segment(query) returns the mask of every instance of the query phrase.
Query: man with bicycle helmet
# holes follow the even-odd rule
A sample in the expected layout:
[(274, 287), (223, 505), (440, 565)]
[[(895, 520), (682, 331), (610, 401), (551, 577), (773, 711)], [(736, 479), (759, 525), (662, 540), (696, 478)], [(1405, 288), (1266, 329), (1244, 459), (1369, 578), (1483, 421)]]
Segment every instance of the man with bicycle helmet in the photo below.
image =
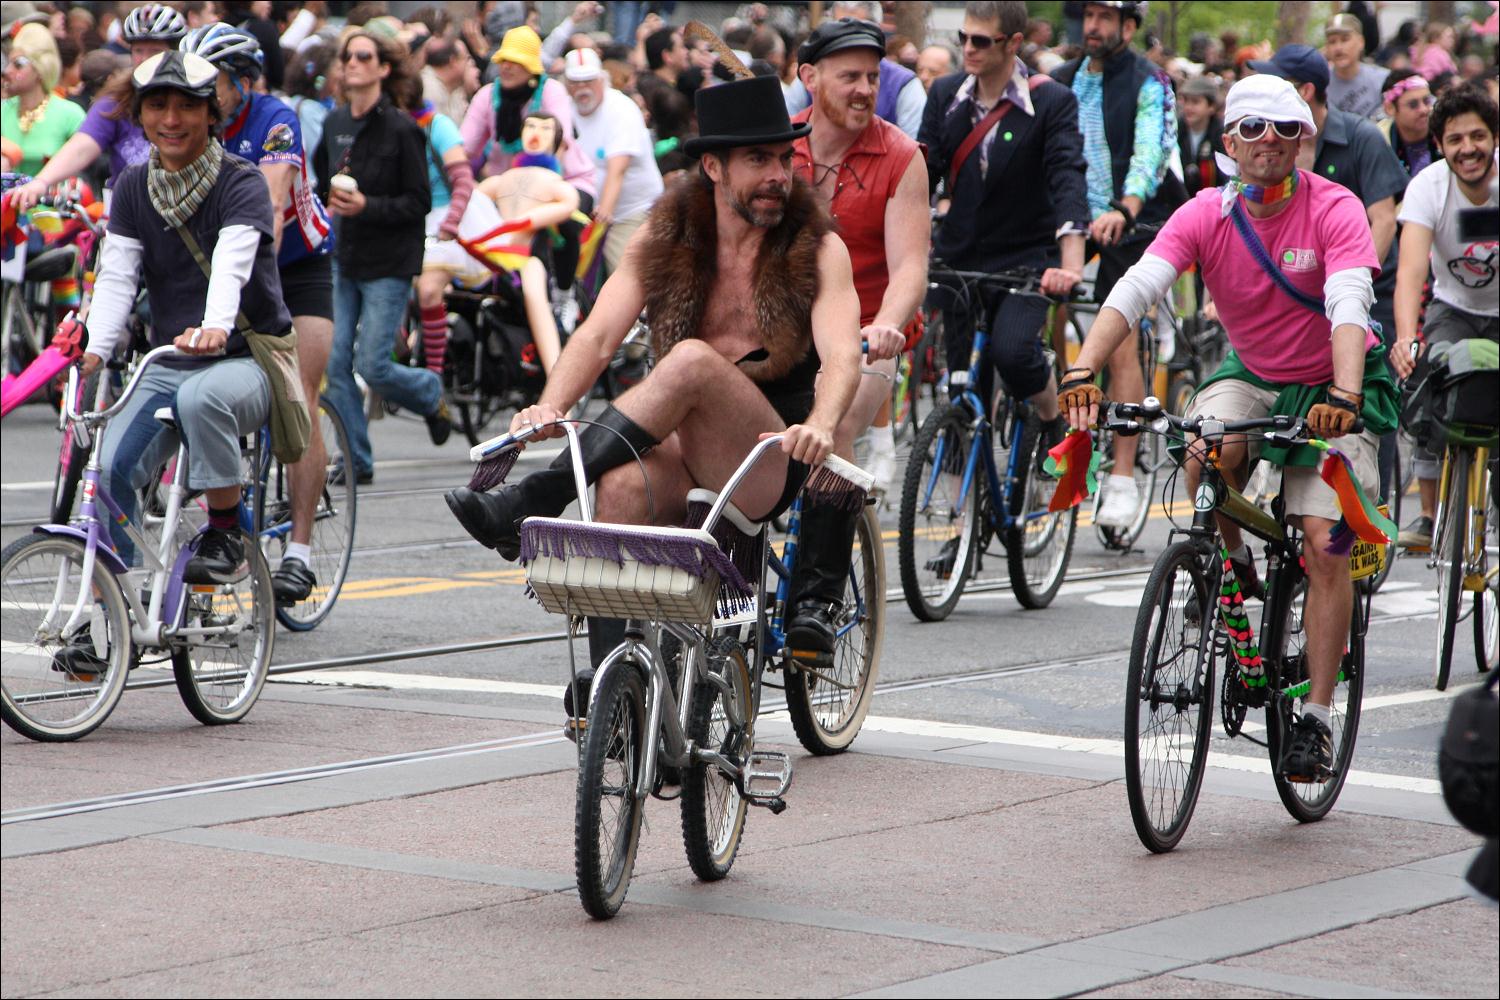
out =
[[(1143, 313), (1195, 262), (1217, 306), (1232, 348), (1222, 367), (1199, 389), (1187, 414), (1231, 421), (1277, 414), (1306, 417), (1312, 435), (1336, 441), (1363, 485), (1376, 483), (1378, 435), (1395, 427), (1395, 389), (1385, 365), (1385, 348), (1368, 324), (1374, 275), (1380, 265), (1360, 199), (1339, 184), (1295, 167), (1300, 142), (1316, 133), (1312, 110), (1288, 81), (1260, 74), (1236, 83), (1227, 96), (1224, 167), (1234, 178), (1223, 188), (1204, 189), (1173, 214), (1144, 255), (1120, 280), (1103, 307), (1058, 395), (1074, 429), (1085, 430), (1095, 421), (1103, 394), (1092, 379)], [(1330, 536), (1341, 514), (1334, 491), (1317, 474), (1318, 451), (1304, 444), (1263, 456), (1284, 466), (1281, 498), (1288, 521), (1301, 526), (1308, 589), (1303, 614), (1310, 688), (1279, 767), (1288, 781), (1321, 783), (1332, 776), (1331, 704), (1350, 622), (1353, 597), (1347, 551), (1329, 552)], [(1237, 524), (1220, 517), (1219, 531), (1243, 591), (1254, 597), (1260, 592), (1252, 555)], [(1244, 488), (1251, 452), (1244, 437), (1223, 442), (1220, 465), (1230, 486)], [(1194, 448), (1188, 462), (1189, 495), (1196, 495), (1201, 458)], [(1350, 434), (1362, 416), (1364, 432)]]
[[(1130, 232), (1137, 222), (1162, 223), (1187, 198), (1176, 151), (1177, 127), (1175, 100), (1169, 76), (1130, 45), (1147, 9), (1147, 2), (1091, 0), (1084, 5), (1083, 20), (1085, 57), (1070, 61), (1050, 74), (1060, 83), (1069, 86), (1078, 99), (1080, 129), (1083, 135), (1091, 225), (1090, 236), (1100, 252), (1095, 297), (1103, 301), (1126, 270), (1140, 259), (1148, 241)], [(1141, 504), (1151, 499), (1140, 497), (1132, 469), (1135, 461), (1136, 437), (1118, 434), (1113, 442), (1114, 472), (1101, 483), (1102, 497), (1095, 521), (1105, 527), (1126, 528), (1135, 520)], [(1137, 345), (1127, 341), (1108, 361), (1112, 397), (1122, 402), (1141, 402), (1146, 391)]]
[[(330, 221), (308, 178), (300, 121), (292, 109), (275, 97), (252, 89), (262, 74), (263, 54), (258, 40), (246, 30), (218, 23), (194, 29), (179, 43), (179, 50), (200, 56), (218, 69), (217, 98), (224, 115), (223, 144), (226, 151), (257, 165), (268, 183), (273, 209), (273, 234), (283, 298), (297, 332), (298, 359), (306, 399), (317, 400), (331, 346), (333, 323), (331, 252), (333, 243)], [(312, 440), (291, 474), (292, 536), (272, 581), (278, 604), (289, 605), (308, 598), (317, 582), (312, 571), (309, 542), (327, 464), (318, 421), (313, 421)]]
[[(51, 186), (76, 177), (106, 151), (110, 156), (110, 187), (126, 167), (146, 160), (150, 145), (129, 112), (133, 88), (128, 75), (121, 75), (95, 100), (78, 129), (30, 182), (15, 189), (11, 196), (18, 209), (25, 210), (37, 203)], [(132, 66), (137, 67), (152, 56), (172, 48), (187, 32), (186, 22), (177, 10), (165, 4), (148, 3), (131, 11), (123, 21), (122, 36), (129, 48)], [(105, 203), (108, 209), (109, 199), (107, 187)]]
[[(254, 330), (279, 336), (291, 328), (275, 269), (270, 201), (262, 174), (246, 162), (226, 155), (212, 133), (221, 116), (215, 94), (216, 68), (193, 54), (170, 51), (151, 57), (134, 71), (133, 115), (152, 145), (148, 162), (127, 168), (118, 181), (113, 212), (102, 248), (83, 370), (91, 374), (120, 347), (141, 277), (150, 292), (152, 347), (174, 344), (181, 353), (152, 366), (125, 407), (106, 428), (101, 459), (111, 495), (132, 515), (135, 493), (172, 452), (179, 432), (188, 439), (188, 486), (203, 493), (209, 510), (209, 524), (183, 574), (186, 583), (232, 583), (249, 571), (238, 522), (242, 475), (239, 438), (264, 426), (272, 406), (269, 382), (235, 320), (242, 313)], [(154, 418), (155, 411), (169, 405), (175, 413), (176, 433)], [(131, 557), (130, 542), (116, 533), (115, 544), (122, 556)], [(189, 247), (196, 241), (211, 277)]]

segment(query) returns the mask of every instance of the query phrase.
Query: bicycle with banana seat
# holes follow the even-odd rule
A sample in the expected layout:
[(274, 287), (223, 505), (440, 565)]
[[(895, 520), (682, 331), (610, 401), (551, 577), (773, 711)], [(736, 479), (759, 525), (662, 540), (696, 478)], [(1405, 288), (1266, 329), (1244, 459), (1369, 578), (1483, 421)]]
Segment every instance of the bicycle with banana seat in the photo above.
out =
[[(765, 576), (769, 546), (768, 523), (748, 521), (730, 502), (736, 490), (763, 456), (780, 445), (782, 435), (767, 437), (752, 450), (719, 493), (695, 489), (689, 496), (689, 529), (593, 523), (575, 421), (559, 421), (569, 436), (582, 521), (531, 517), (522, 524), (521, 558), (527, 565), (528, 589), (548, 611), (568, 616), (572, 683), (580, 691), (571, 644), (584, 615), (627, 619), (624, 641), (603, 659), (588, 686), (588, 705), (576, 704), (568, 729), (577, 735), (579, 766), (575, 820), (575, 870), (584, 910), (599, 920), (614, 917), (623, 903), (632, 877), (647, 796), (680, 799), (684, 845), (691, 869), (704, 882), (726, 878), (737, 856), (749, 805), (782, 812), (793, 772), (785, 753), (757, 750), (754, 741), (764, 673), (775, 644), (766, 639), (769, 614)], [(478, 445), (470, 454), (476, 462), (494, 457), (531, 437), (534, 427)], [(681, 788), (676, 796), (665, 793), (674, 782)], [(834, 458), (826, 468), (850, 467)]]
[[(1333, 807), (1350, 769), (1358, 728), (1365, 669), (1365, 635), (1371, 595), (1355, 587), (1349, 635), (1339, 668), (1331, 712), (1332, 768), (1321, 782), (1298, 782), (1283, 776), (1281, 764), (1296, 715), (1296, 704), (1310, 689), (1302, 606), (1307, 587), (1300, 532), (1285, 520), (1280, 501), (1269, 515), (1228, 484), (1219, 463), (1225, 437), (1260, 434), (1273, 443), (1288, 447), (1313, 441), (1306, 420), (1283, 415), (1229, 422), (1208, 416), (1186, 419), (1167, 413), (1154, 396), (1140, 404), (1109, 403), (1103, 423), (1117, 434), (1151, 433), (1185, 443), (1189, 435), (1198, 436), (1204, 459), (1190, 527), (1173, 529), (1148, 578), (1134, 628), (1126, 686), (1124, 733), (1127, 789), (1133, 823), (1141, 842), (1154, 853), (1172, 851), (1187, 830), (1204, 777), (1216, 699), (1226, 736), (1246, 738), (1267, 747), (1278, 797), (1291, 815), (1303, 823), (1321, 819)], [(1258, 640), (1216, 525), (1215, 516), (1225, 516), (1265, 543), (1268, 571)], [(1385, 549), (1360, 542), (1351, 554), (1351, 566), (1372, 573)], [(1266, 709), (1265, 741), (1251, 735), (1246, 719), (1250, 709)], [(1223, 663), (1222, 681), (1216, 693), (1214, 678), (1217, 663)]]
[[(127, 404), (150, 365), (176, 350), (169, 344), (147, 353), (112, 406), (102, 379), (93, 412), (77, 411), (78, 368), (71, 368), (64, 404), (67, 419), (86, 430), (93, 444), (83, 473), (81, 516), (70, 524), (46, 524), (8, 546), (0, 557), (0, 607), (4, 639), (0, 649), (0, 705), (6, 725), (39, 742), (76, 740), (97, 728), (117, 705), (131, 669), (170, 661), (179, 695), (195, 718), (208, 725), (237, 722), (251, 710), (265, 683), (273, 648), (274, 626), (270, 570), (248, 531), (244, 542), (250, 571), (235, 584), (190, 585), (181, 578), (197, 542), (180, 538), (177, 529), (186, 492), (185, 444), (179, 447), (160, 534), (153, 546), (105, 489), (100, 462), (103, 426)], [(110, 544), (110, 516), (126, 531), (147, 563), (143, 570), (131, 570)], [(155, 417), (171, 423), (171, 410), (163, 409)], [(160, 660), (141, 659), (145, 653), (162, 653)]]
[(994, 400), (981, 397), (989, 333), (989, 303), (999, 291), (1052, 299), (1040, 291), (1040, 272), (1024, 269), (991, 273), (954, 270), (934, 260), (929, 272), (931, 294), (945, 292), (953, 296), (956, 314), (967, 317), (975, 329), (968, 370), (948, 373), (952, 401), (934, 411), (921, 426), (907, 464), (900, 508), (898, 547), (902, 588), (908, 606), (920, 621), (940, 621), (952, 613), (969, 579), (982, 569), (982, 558), (996, 538), (1003, 544), (1013, 592), (1024, 608), (1039, 609), (1050, 604), (1066, 572), (1076, 529), (1077, 510), (1047, 511), (1055, 483), (1037, 470), (1042, 424), (1030, 401), (1013, 398), (1001, 388)]

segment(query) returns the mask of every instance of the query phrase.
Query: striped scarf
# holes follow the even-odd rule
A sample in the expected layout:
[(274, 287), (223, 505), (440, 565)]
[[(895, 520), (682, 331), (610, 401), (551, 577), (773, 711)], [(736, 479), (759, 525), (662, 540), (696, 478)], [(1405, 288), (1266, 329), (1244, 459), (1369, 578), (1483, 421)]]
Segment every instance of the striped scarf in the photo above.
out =
[(162, 167), (159, 152), (154, 146), (150, 150), (147, 174), (148, 194), (152, 205), (165, 221), (174, 228), (182, 226), (197, 211), (216, 182), (223, 159), (223, 149), (217, 140), (211, 138), (203, 154), (190, 164), (178, 171), (168, 171)]

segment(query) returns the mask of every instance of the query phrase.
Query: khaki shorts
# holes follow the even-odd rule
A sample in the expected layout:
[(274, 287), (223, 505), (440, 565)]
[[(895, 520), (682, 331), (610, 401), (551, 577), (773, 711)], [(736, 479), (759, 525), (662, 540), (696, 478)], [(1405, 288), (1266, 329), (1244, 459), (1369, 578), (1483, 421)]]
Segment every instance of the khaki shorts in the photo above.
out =
[[(1189, 405), (1186, 417), (1213, 416), (1227, 422), (1269, 416), (1278, 393), (1243, 381), (1223, 379), (1201, 390)], [(1308, 515), (1335, 521), (1341, 516), (1334, 491), (1321, 480), (1317, 467), (1286, 466), (1284, 470), (1281, 490), (1287, 515)], [(1333, 441), (1333, 445), (1349, 458), (1355, 474), (1362, 486), (1378, 485), (1378, 438), (1368, 432), (1357, 435), (1346, 435)], [(1250, 445), (1252, 459), (1259, 453), (1259, 441), (1253, 438)]]
[(428, 238), (425, 245), (423, 260), (423, 270), (441, 270), (449, 273), (453, 279), (469, 289), (480, 288), (494, 277), (494, 273), (474, 257), (455, 240), (443, 240)]
[(625, 219), (617, 219), (612, 222), (606, 235), (602, 249), (606, 265), (610, 273), (618, 270), (630, 239), (645, 221), (648, 214), (643, 212)]

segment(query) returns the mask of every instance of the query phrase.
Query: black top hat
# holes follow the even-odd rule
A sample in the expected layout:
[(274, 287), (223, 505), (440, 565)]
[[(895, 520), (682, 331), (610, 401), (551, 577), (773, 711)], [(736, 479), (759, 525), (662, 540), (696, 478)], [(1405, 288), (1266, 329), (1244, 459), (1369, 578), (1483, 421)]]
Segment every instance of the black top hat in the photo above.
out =
[(745, 146), (786, 142), (806, 135), (812, 127), (807, 122), (793, 127), (788, 116), (779, 80), (772, 75), (738, 80), (699, 89), (694, 97), (700, 135), (686, 140), (683, 148), (687, 155), (696, 157), (708, 152)]

